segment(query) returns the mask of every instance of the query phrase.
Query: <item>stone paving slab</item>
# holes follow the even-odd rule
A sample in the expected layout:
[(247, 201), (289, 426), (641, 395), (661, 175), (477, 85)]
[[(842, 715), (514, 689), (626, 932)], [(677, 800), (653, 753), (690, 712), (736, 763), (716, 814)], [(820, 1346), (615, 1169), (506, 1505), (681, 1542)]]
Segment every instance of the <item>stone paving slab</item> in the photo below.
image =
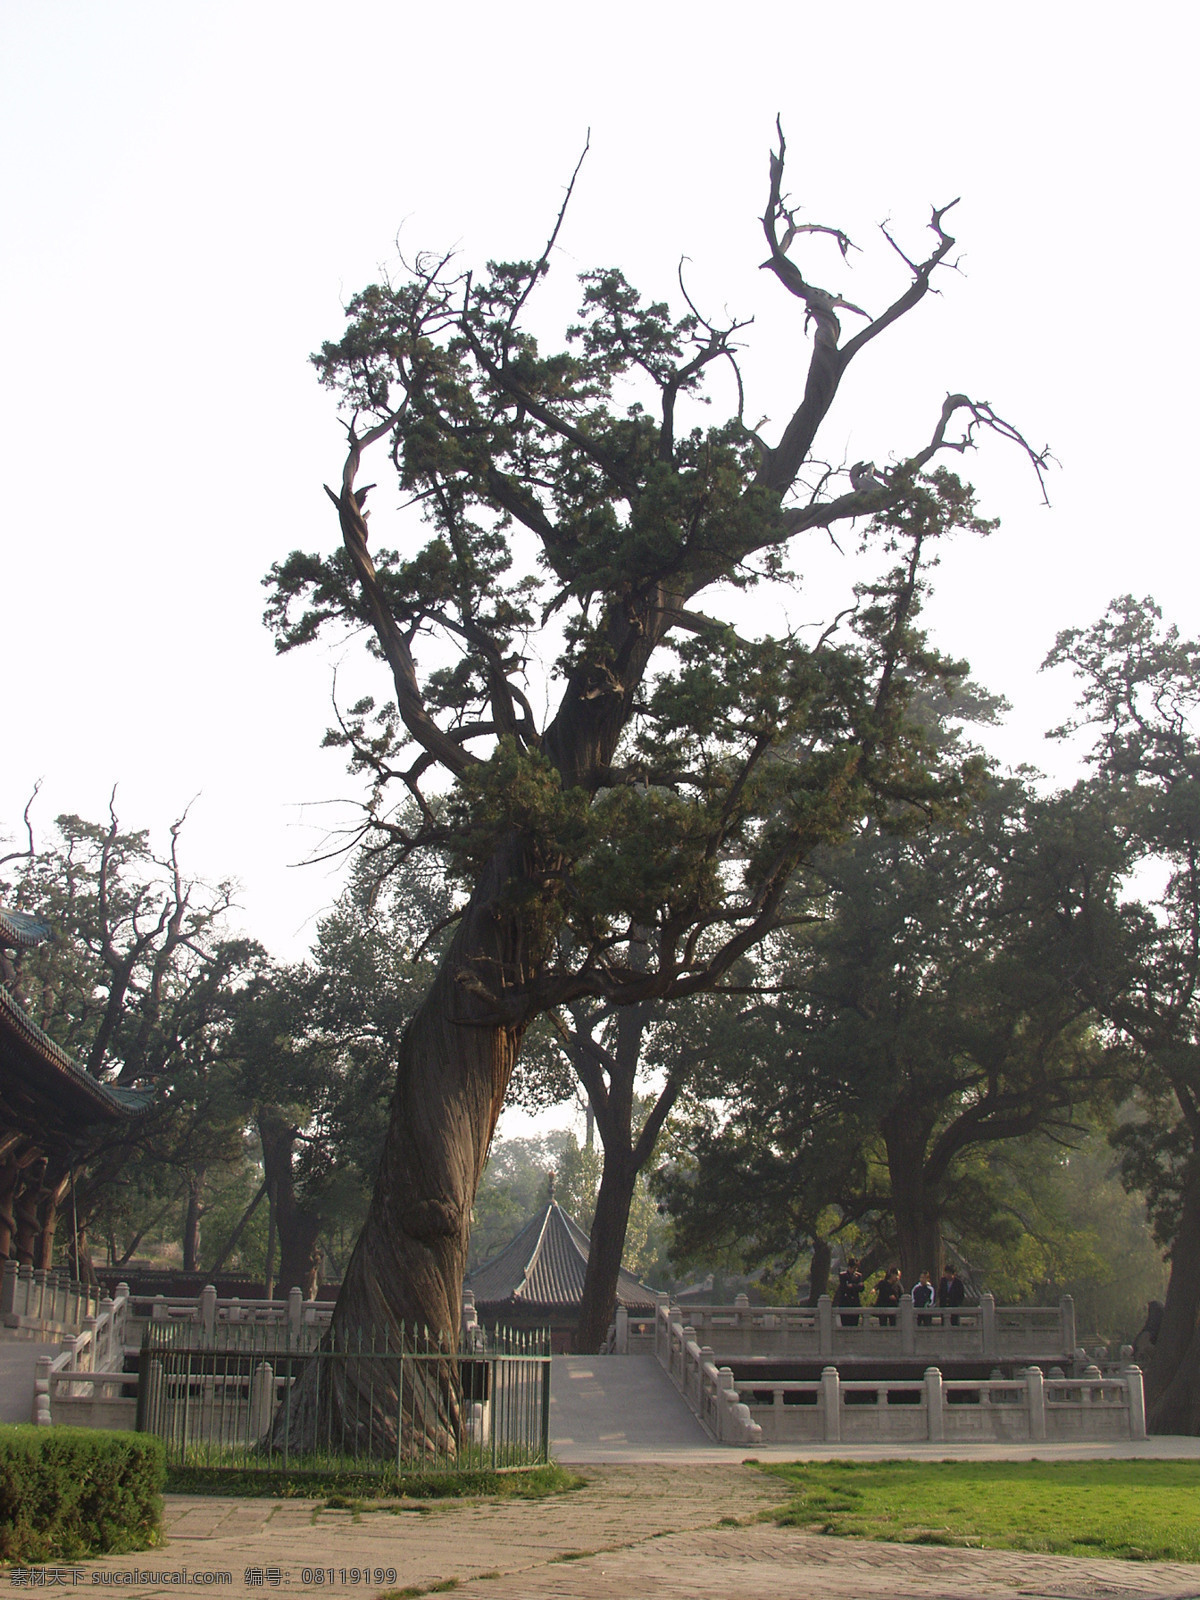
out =
[[(66, 1569), (68, 1586), (119, 1588), (125, 1596), (179, 1595), (181, 1587), (209, 1587), (233, 1600), (267, 1596), (377, 1597), (384, 1590), (449, 1583), (464, 1600), (620, 1600), (644, 1594), (674, 1600), (883, 1600), (889, 1596), (927, 1600), (1085, 1600), (1144, 1596), (1164, 1600), (1200, 1600), (1200, 1567), (897, 1545), (829, 1538), (757, 1522), (757, 1514), (786, 1494), (783, 1484), (728, 1461), (681, 1468), (674, 1460), (634, 1467), (604, 1465), (586, 1471), (587, 1486), (576, 1492), (532, 1502), (408, 1502), (391, 1511), (326, 1510), (322, 1502), (170, 1496), (166, 1505), (167, 1544), (157, 1551), (80, 1563)], [(216, 1583), (211, 1575), (226, 1572), (233, 1581)]]

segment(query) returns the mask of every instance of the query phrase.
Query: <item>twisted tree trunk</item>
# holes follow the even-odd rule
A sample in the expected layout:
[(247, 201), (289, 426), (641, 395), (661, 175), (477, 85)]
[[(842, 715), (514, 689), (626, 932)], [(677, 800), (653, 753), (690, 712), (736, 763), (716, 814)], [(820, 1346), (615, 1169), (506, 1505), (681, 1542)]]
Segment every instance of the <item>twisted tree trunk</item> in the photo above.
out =
[[(529, 869), (515, 843), (497, 853), (463, 915), (438, 975), (402, 1038), (389, 1126), (369, 1213), (350, 1259), (325, 1345), (328, 1350), (355, 1350), (359, 1336), (394, 1349), (429, 1338), (449, 1351), (457, 1347), (471, 1211), (486, 1155), (527, 1021), (513, 1008), (506, 1012), (504, 996), (519, 984), (537, 952), (507, 890)], [(379, 1370), (348, 1360), (325, 1365), (330, 1379), (319, 1394), (316, 1362), (306, 1368), (291, 1399), (288, 1431), (291, 1450), (313, 1449), (318, 1440), (348, 1450), (395, 1455), (399, 1433), (406, 1444), (453, 1451), (459, 1439), (459, 1409), (456, 1364), (431, 1371), (424, 1393), (398, 1395), (393, 1374), (381, 1382)], [(285, 1425), (282, 1412), (275, 1425), (278, 1438)]]

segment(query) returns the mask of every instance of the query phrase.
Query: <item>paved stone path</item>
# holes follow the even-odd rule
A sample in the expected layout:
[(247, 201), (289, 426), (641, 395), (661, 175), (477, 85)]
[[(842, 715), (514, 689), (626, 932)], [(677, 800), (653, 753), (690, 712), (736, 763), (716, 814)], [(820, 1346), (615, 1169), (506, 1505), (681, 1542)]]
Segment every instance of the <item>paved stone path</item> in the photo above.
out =
[[(659, 1462), (640, 1466), (602, 1465), (588, 1470), (584, 1489), (535, 1502), (411, 1502), (376, 1511), (327, 1510), (321, 1502), (169, 1496), (166, 1519), (168, 1543), (158, 1551), (75, 1564), (78, 1585), (118, 1587), (124, 1596), (179, 1595), (180, 1581), (163, 1575), (187, 1570), (189, 1587), (210, 1586), (229, 1597), (378, 1596), (385, 1590), (427, 1591), (452, 1584), (461, 1600), (625, 1600), (641, 1595), (670, 1600), (904, 1600), (1076, 1600), (1142, 1596), (1168, 1600), (1200, 1597), (1200, 1566), (1081, 1559), (886, 1544), (822, 1537), (757, 1522), (757, 1514), (780, 1496), (782, 1486), (727, 1458), (724, 1465)], [(234, 1581), (217, 1585), (202, 1575), (229, 1571)]]
[(648, 1451), (656, 1457), (682, 1451), (710, 1451), (712, 1442), (654, 1356), (608, 1357), (555, 1356), (552, 1362), (550, 1422), (553, 1455), (563, 1464), (618, 1459), (640, 1460)]

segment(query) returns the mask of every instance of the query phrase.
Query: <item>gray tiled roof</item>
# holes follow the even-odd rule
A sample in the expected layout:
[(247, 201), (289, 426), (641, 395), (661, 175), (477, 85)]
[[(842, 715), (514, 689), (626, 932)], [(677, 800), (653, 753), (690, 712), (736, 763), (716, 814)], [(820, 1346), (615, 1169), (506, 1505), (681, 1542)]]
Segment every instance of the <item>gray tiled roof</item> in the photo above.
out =
[(151, 1092), (114, 1087), (101, 1083), (76, 1062), (39, 1028), (6, 989), (0, 984), (0, 1064), (15, 1071), (22, 1070), (62, 1107), (70, 1107), (86, 1121), (118, 1120), (145, 1112), (151, 1104)]
[[(517, 1304), (522, 1306), (576, 1308), (581, 1300), (590, 1242), (588, 1235), (563, 1211), (556, 1201), (551, 1200), (524, 1226), (506, 1248), (471, 1274), (469, 1286), (475, 1294), (476, 1306), (481, 1309)], [(618, 1304), (631, 1308), (654, 1308), (654, 1294), (622, 1267), (617, 1290)]]
[(27, 913), (0, 907), (0, 944), (12, 948), (30, 948), (52, 937), (52, 929), (46, 922)]

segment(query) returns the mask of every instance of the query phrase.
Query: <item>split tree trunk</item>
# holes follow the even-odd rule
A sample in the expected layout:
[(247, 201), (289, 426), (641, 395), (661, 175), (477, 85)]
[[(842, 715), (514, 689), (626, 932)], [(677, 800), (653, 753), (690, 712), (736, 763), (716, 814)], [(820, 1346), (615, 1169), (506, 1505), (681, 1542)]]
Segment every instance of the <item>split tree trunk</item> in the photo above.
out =
[(606, 1146), (602, 1174), (592, 1226), (589, 1254), (574, 1346), (580, 1353), (596, 1353), (603, 1343), (615, 1313), (617, 1288), (633, 1195), (638, 1173), (631, 1150)]
[(814, 1308), (818, 1305), (819, 1298), (828, 1293), (830, 1273), (832, 1261), (832, 1246), (828, 1240), (821, 1238), (814, 1239), (809, 1272), (809, 1285), (807, 1305)]
[[(293, 1169), (294, 1149), (300, 1131), (274, 1107), (259, 1110), (258, 1121), (264, 1161), (265, 1186), (271, 1199), (271, 1213), (280, 1256), (278, 1276), (273, 1275), (275, 1295), (286, 1296), (293, 1287), (299, 1287), (305, 1299), (314, 1299), (321, 1261), (318, 1240), (324, 1220), (320, 1213), (297, 1196)], [(270, 1272), (273, 1268), (273, 1258), (267, 1265)]]
[(201, 1168), (189, 1176), (182, 1244), (182, 1270), (187, 1273), (196, 1273), (199, 1269), (201, 1202), (206, 1169)]
[(1200, 1156), (1193, 1155), (1186, 1173), (1180, 1221), (1171, 1256), (1171, 1269), (1161, 1326), (1146, 1368), (1147, 1425), (1150, 1433), (1200, 1435), (1200, 1235)]
[(937, 1195), (927, 1181), (925, 1168), (930, 1128), (907, 1115), (901, 1105), (884, 1122), (883, 1131), (887, 1155), (892, 1210), (903, 1282), (909, 1287), (917, 1281), (922, 1271), (928, 1270), (935, 1282), (942, 1266), (941, 1210)]

